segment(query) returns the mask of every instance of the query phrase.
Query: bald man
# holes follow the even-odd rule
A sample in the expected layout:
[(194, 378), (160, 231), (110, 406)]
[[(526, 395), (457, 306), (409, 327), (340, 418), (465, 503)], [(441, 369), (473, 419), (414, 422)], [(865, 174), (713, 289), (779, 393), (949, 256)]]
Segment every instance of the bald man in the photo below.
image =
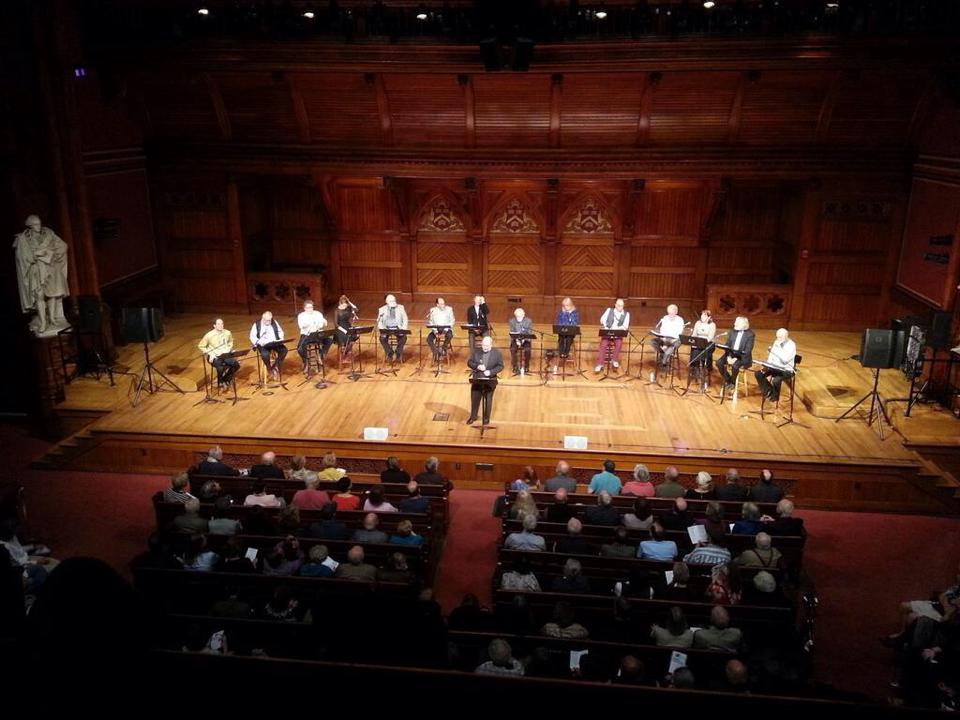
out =
[(795, 372), (796, 343), (789, 338), (789, 334), (787, 328), (779, 328), (776, 333), (776, 338), (774, 342), (769, 348), (766, 364), (776, 366), (776, 368), (764, 367), (754, 373), (762, 393), (766, 399), (775, 402), (779, 399), (781, 385), (785, 379), (792, 377)]
[[(270, 311), (265, 311), (259, 320), (253, 323), (249, 337), (252, 345), (259, 353), (261, 358), (271, 377), (275, 379), (279, 377), (280, 369), (288, 351), (283, 343), (284, 337), (283, 330), (274, 318)], [(270, 354), (272, 350), (277, 354), (274, 362), (270, 363)]]
[(657, 338), (658, 362), (661, 367), (665, 368), (669, 365), (670, 359), (680, 345), (679, 338), (683, 331), (685, 324), (683, 318), (678, 314), (679, 310), (678, 306), (672, 303), (666, 307), (666, 313), (657, 324), (657, 330), (663, 337)]
[(503, 370), (503, 359), (500, 351), (493, 347), (491, 336), (485, 336), (482, 341), (481, 347), (473, 351), (467, 364), (471, 371), (471, 408), (470, 415), (466, 423), (470, 425), (476, 422), (483, 399), (483, 425), (489, 424), (492, 407), (493, 395), (497, 385), (497, 374)]
[(274, 453), (269, 451), (262, 454), (260, 463), (251, 466), (249, 473), (250, 477), (262, 479), (285, 479), (285, 475), (282, 469), (275, 464), (276, 457)]

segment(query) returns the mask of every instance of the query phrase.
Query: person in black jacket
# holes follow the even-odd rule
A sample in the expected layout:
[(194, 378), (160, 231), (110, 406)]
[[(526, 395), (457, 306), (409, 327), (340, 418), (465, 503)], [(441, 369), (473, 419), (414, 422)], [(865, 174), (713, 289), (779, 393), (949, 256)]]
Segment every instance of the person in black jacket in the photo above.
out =
[(471, 409), (467, 424), (475, 424), (481, 404), (481, 400), (486, 400), (483, 404), (483, 425), (489, 424), (492, 411), (493, 395), (497, 385), (497, 374), (503, 370), (503, 360), (500, 351), (492, 347), (492, 339), (488, 336), (484, 336), (480, 348), (473, 351), (467, 363), (472, 372), (471, 380), (485, 380), (489, 382), (471, 382)]
[(752, 351), (755, 339), (754, 332), (749, 329), (749, 320), (743, 316), (737, 316), (733, 328), (729, 331), (725, 340), (725, 344), (728, 348), (717, 362), (717, 367), (723, 379), (725, 389), (732, 389), (735, 385), (737, 377), (741, 369), (748, 368), (752, 365)]
[(422, 496), (417, 482), (411, 480), (407, 485), (408, 496), (399, 502), (398, 509), (400, 513), (427, 513), (430, 509), (430, 499)]
[(209, 449), (207, 458), (196, 465), (194, 471), (190, 474), (220, 476), (236, 476), (240, 474), (238, 470), (222, 462), (223, 452), (219, 446), (214, 446)]
[(383, 485), (392, 483), (399, 484), (404, 484), (410, 482), (411, 478), (408, 472), (402, 468), (399, 460), (396, 456), (391, 456), (386, 459), (386, 468), (380, 474), (380, 481)]
[(275, 453), (269, 451), (262, 454), (260, 463), (251, 466), (249, 473), (250, 477), (262, 479), (285, 479), (285, 475), (282, 469), (275, 464)]

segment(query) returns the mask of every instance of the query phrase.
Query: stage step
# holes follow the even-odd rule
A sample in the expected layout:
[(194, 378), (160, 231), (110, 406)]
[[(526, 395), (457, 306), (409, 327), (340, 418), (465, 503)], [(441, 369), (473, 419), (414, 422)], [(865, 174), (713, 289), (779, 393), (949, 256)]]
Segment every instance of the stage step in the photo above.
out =
[(82, 430), (62, 440), (39, 457), (33, 460), (30, 466), (35, 469), (57, 469), (63, 467), (95, 443), (93, 434), (86, 430)]

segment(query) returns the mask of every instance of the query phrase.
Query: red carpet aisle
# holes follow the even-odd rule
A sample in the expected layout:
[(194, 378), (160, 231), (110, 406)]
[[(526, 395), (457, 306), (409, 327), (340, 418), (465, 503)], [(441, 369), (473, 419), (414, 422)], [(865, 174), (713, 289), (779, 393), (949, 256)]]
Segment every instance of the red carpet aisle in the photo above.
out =
[(435, 585), (437, 589), (436, 598), (447, 612), (457, 606), (466, 592), (477, 594), (483, 604), (489, 604), (491, 597), (490, 579), (496, 564), (496, 544), (500, 534), (500, 519), (492, 517), (492, 507), (497, 493), (490, 491), (454, 490), (450, 495), (451, 524)]

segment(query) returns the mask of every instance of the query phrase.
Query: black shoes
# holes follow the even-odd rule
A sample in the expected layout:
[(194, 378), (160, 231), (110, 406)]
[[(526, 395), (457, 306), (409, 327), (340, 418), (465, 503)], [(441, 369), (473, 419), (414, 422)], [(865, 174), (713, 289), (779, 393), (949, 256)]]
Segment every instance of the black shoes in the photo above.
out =
[(476, 423), (477, 419), (476, 417), (471, 417), (467, 419), (466, 424), (469, 425)]

